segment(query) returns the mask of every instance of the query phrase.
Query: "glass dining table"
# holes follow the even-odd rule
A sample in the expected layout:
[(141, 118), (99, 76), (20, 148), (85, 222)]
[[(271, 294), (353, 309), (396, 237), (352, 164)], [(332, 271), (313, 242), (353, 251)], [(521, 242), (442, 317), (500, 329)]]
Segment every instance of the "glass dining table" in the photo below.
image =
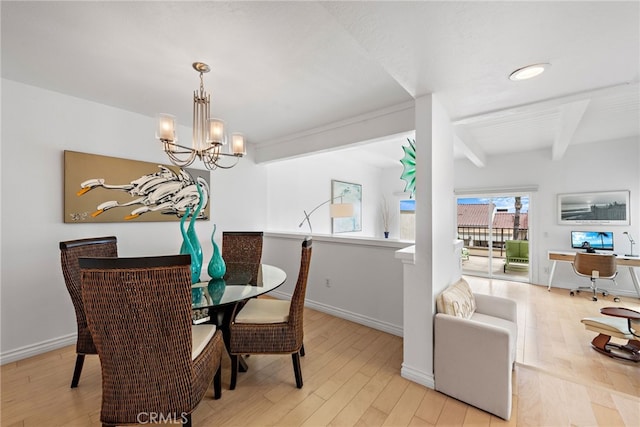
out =
[[(235, 306), (247, 300), (265, 294), (277, 288), (285, 282), (287, 277), (283, 269), (267, 264), (255, 264), (240, 263), (227, 265), (227, 272), (223, 279), (213, 279), (196, 283), (191, 285), (192, 303), (192, 319), (194, 324), (205, 323), (213, 323), (222, 331), (227, 351), (229, 347), (229, 326)], [(240, 356), (240, 371), (246, 371), (247, 367), (244, 361)]]
[[(281, 268), (266, 264), (260, 264), (255, 266), (258, 270), (257, 275), (250, 270), (253, 267), (229, 265), (224, 278), (194, 283), (191, 288), (192, 298), (192, 308), (193, 312), (215, 309), (240, 302), (270, 292), (286, 282), (286, 274)], [(254, 283), (250, 283), (252, 276), (257, 278)]]

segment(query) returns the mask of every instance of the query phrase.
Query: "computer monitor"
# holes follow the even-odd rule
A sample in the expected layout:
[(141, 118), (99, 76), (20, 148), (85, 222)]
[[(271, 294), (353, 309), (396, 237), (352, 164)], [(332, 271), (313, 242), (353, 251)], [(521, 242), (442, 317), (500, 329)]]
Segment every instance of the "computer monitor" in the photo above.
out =
[(614, 247), (613, 232), (587, 231), (571, 231), (571, 247), (577, 249), (583, 249), (602, 250), (613, 251)]

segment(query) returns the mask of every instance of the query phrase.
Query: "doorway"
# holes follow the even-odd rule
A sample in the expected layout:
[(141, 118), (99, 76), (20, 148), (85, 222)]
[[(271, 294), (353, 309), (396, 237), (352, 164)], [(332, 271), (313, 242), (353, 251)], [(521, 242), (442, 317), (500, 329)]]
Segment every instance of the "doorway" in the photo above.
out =
[(462, 273), (468, 275), (524, 282), (530, 282), (531, 268), (529, 261), (530, 234), (529, 223), (530, 197), (528, 193), (512, 193), (508, 194), (484, 194), (457, 196), (457, 237), (465, 243), (462, 252)]

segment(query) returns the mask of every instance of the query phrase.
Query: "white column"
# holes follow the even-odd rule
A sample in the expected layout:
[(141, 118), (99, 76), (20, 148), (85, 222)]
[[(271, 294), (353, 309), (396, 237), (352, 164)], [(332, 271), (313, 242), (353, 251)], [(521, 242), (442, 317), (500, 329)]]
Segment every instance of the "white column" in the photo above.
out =
[(431, 295), (432, 279), (432, 194), (432, 94), (415, 99), (416, 164), (416, 218), (415, 259), (414, 264), (404, 263), (403, 322), (403, 352), (404, 356), (401, 372), (402, 376), (430, 388), (434, 388), (433, 369), (433, 330), (432, 307), (433, 303)]
[(435, 311), (435, 296), (460, 276), (461, 271), (459, 261), (456, 257), (456, 227), (455, 200), (453, 192), (453, 133), (448, 116), (433, 94), (416, 98), (415, 105), (416, 154), (416, 217), (415, 262), (411, 263), (404, 259), (403, 327), (404, 345), (404, 358), (401, 371), (402, 376), (430, 388), (434, 388), (433, 363), (433, 318)]

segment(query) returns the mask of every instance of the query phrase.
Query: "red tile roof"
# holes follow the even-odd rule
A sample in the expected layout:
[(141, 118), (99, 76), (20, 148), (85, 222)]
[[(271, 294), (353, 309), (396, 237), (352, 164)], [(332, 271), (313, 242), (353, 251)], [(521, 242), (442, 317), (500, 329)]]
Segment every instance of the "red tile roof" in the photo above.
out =
[(458, 226), (469, 227), (487, 227), (490, 213), (494, 208), (494, 204), (457, 204)]
[[(493, 223), (493, 228), (513, 228), (515, 215), (514, 213), (501, 212), (497, 212), (494, 216)], [(528, 213), (520, 213), (519, 229), (528, 229)]]
[[(489, 213), (492, 212), (495, 206), (492, 204), (462, 204), (457, 205), (458, 223), (458, 227), (483, 227), (488, 228), (488, 223)], [(513, 229), (514, 221), (515, 214), (506, 212), (495, 212), (493, 219), (493, 228), (500, 228)], [(528, 213), (521, 213), (519, 229), (528, 229)]]

